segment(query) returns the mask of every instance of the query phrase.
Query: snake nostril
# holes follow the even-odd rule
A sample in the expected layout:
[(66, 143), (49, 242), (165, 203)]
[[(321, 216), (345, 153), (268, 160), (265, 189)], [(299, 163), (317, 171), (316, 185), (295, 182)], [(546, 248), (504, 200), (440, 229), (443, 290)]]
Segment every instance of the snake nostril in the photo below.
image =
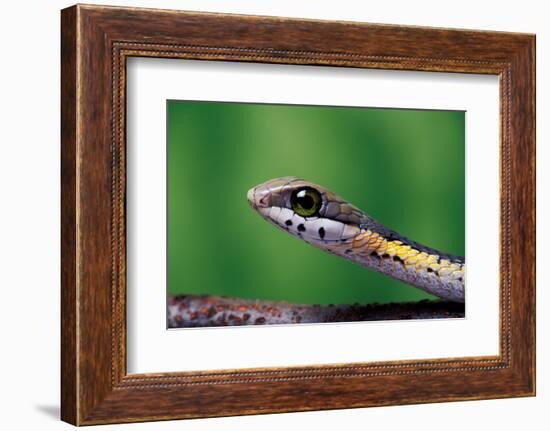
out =
[(269, 195), (264, 195), (264, 196), (260, 198), (259, 202), (259, 206), (264, 207), (268, 207), (270, 203)]

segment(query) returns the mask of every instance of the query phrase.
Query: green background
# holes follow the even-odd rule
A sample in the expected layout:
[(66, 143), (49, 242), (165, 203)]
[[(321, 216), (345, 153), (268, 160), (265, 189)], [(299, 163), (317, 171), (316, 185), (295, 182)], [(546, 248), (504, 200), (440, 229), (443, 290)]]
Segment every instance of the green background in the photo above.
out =
[(269, 224), (249, 207), (245, 196), (248, 189), (269, 179), (285, 176), (297, 176), (327, 187), (389, 227), (412, 239), (451, 254), (465, 255), (465, 112), (441, 111), (175, 101), (168, 101), (168, 294), (208, 294), (257, 299), (283, 300), (295, 303), (363, 303), (419, 300), (432, 297), (422, 291), (319, 250)]

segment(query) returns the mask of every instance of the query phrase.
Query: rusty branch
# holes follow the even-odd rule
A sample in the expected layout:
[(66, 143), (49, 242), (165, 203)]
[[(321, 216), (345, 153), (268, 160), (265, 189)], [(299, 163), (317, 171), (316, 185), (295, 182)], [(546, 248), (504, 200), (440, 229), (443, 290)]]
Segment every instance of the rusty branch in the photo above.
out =
[(464, 304), (444, 301), (431, 301), (425, 300), (417, 302), (361, 305), (357, 304), (327, 305), (305, 305), (266, 301), (250, 300), (213, 296), (182, 295), (169, 298), (167, 319), (169, 328), (255, 325), (301, 323), (316, 323), (416, 319), (455, 318), (464, 318)]

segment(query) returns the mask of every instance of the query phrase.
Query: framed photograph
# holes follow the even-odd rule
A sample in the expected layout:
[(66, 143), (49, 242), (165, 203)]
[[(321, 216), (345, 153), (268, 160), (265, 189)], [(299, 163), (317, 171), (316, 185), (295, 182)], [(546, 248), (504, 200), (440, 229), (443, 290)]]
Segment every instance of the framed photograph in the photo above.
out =
[(80, 425), (526, 396), (535, 394), (535, 35), (126, 8), (77, 5), (62, 11), (62, 420)]

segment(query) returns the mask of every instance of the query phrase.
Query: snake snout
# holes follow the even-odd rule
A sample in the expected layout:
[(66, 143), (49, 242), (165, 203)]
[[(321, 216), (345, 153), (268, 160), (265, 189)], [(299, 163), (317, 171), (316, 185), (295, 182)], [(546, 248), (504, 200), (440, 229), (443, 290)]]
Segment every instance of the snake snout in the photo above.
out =
[(270, 190), (256, 187), (257, 188), (250, 189), (247, 193), (247, 198), (250, 205), (254, 208), (258, 209), (263, 208), (267, 208), (271, 206), (271, 197)]
[(248, 190), (247, 195), (247, 200), (250, 206), (254, 208), (255, 208), (254, 196), (255, 192), (255, 188), (252, 188)]

